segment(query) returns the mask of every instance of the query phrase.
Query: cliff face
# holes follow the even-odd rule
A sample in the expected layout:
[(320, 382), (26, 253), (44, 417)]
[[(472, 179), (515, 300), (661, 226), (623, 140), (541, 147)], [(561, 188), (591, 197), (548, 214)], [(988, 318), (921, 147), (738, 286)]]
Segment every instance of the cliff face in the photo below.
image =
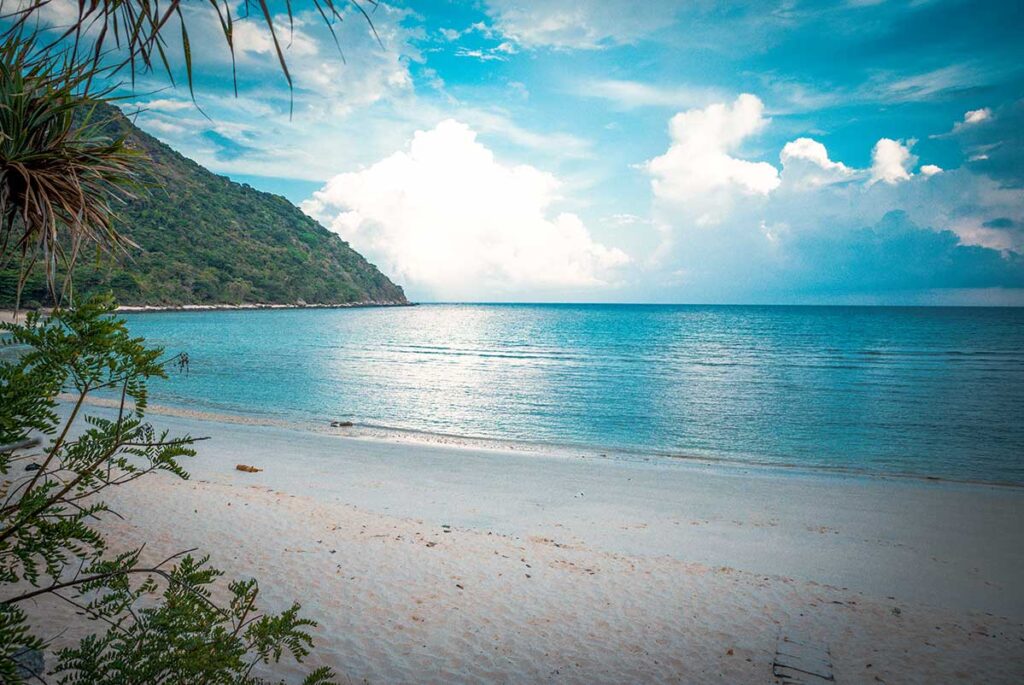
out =
[[(144, 132), (113, 108), (109, 108), (111, 136), (126, 135), (130, 145), (144, 151), (149, 159), (141, 176), (149, 190), (119, 210), (118, 230), (140, 246), (114, 265), (108, 258), (97, 264), (84, 259), (76, 270), (76, 293), (112, 290), (121, 305), (160, 305), (265, 303), (284, 304), (407, 303), (404, 292), (340, 238), (290, 204), (285, 198), (256, 190), (210, 172)], [(41, 273), (33, 275), (22, 298), (23, 303), (48, 301)], [(0, 307), (14, 297), (13, 273), (0, 273)]]

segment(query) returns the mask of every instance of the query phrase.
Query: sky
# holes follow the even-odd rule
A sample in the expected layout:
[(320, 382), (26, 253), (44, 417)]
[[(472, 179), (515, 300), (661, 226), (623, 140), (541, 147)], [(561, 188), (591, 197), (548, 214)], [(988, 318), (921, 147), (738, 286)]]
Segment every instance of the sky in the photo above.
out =
[[(230, 58), (212, 10), (200, 4), (188, 8), (198, 110), (179, 76), (177, 88), (155, 75), (140, 79), (125, 107), (139, 109), (138, 125), (213, 171), (287, 197), (370, 259), (418, 301), (534, 301), (903, 304), (1024, 304), (1024, 2), (942, 0), (729, 1), (593, 0), (419, 2), (367, 5), (377, 36), (353, 6), (336, 28), (337, 46), (312, 5), (296, 0), (293, 29), (277, 4), (293, 89), (284, 81), (265, 27), (254, 17), (236, 23), (237, 96), (232, 85)], [(52, 21), (59, 24), (62, 5), (54, 4)]]

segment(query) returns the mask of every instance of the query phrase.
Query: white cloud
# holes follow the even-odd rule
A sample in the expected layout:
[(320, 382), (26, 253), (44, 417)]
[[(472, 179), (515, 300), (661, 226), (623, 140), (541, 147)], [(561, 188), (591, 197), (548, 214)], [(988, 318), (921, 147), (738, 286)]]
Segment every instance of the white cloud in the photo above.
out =
[(650, 84), (636, 81), (610, 79), (588, 80), (573, 87), (573, 92), (581, 96), (605, 99), (625, 109), (648, 106), (683, 107), (702, 106), (722, 97), (722, 93), (714, 89), (683, 86), (670, 86)]
[(467, 107), (458, 109), (453, 115), (460, 120), (465, 120), (473, 129), (491, 136), (499, 136), (516, 146), (532, 152), (549, 154), (555, 152), (560, 159), (584, 159), (593, 157), (592, 142), (569, 133), (559, 132), (540, 132), (524, 128), (518, 124), (504, 112)]
[[(265, 23), (244, 20), (235, 22), (233, 26), (233, 38), (236, 55), (247, 53), (276, 57), (276, 51), (271, 34)], [(316, 39), (302, 29), (306, 23), (301, 17), (295, 17), (288, 32), (278, 32), (278, 38), (287, 53), (288, 59), (317, 55), (319, 51)], [(279, 14), (275, 19), (275, 24), (279, 27), (289, 27), (288, 18)]]
[[(844, 86), (833, 83), (795, 80), (789, 77), (782, 77), (771, 71), (758, 75), (765, 90), (771, 93), (772, 113), (809, 113), (833, 107), (847, 107), (857, 104), (886, 105), (935, 101), (967, 89), (990, 85), (998, 75), (994, 69), (981, 68), (975, 63), (951, 65), (927, 72), (908, 74), (890, 70), (872, 71), (866, 80), (855, 85)], [(964, 122), (957, 122), (957, 128)]]
[[(445, 88), (435, 72), (419, 64), (414, 85), (411, 67), (420, 57), (416, 45), (421, 34), (407, 14), (382, 3), (374, 16), (374, 24), (382, 39), (382, 46), (370, 35), (366, 22), (356, 15), (335, 27), (348, 61), (343, 63), (327, 29), (306, 13), (296, 14), (296, 26), (317, 40), (317, 52), (285, 53), (295, 84), (294, 93), (289, 93), (275, 57), (250, 50), (239, 53), (240, 75), (261, 77), (258, 87), (242, 83), (240, 98), (234, 96), (228, 79), (218, 87), (199, 88), (199, 105), (217, 124), (236, 124), (239, 130), (229, 137), (247, 145), (244, 154), (226, 157), (202, 135), (215, 127), (197, 111), (187, 120), (164, 107), (150, 108), (139, 117), (139, 123), (199, 163), (219, 173), (292, 178), (322, 181), (337, 173), (341, 159), (351, 166), (372, 163), (399, 148), (416, 130), (430, 128), (447, 117), (465, 121), (499, 151), (550, 169), (560, 169), (563, 162), (593, 156), (592, 142), (566, 132), (527, 128), (519, 123), (516, 112), (492, 104), (484, 108), (440, 92), (440, 98), (423, 92), (424, 83), (436, 90)], [(230, 74), (230, 63), (213, 10), (198, 7), (188, 10), (203, 15), (193, 35), (194, 59), (209, 73)], [(529, 96), (520, 83), (508, 85), (521, 101)], [(493, 50), (503, 57), (516, 48), (497, 42)], [(147, 80), (139, 90), (157, 90), (164, 84)], [(484, 33), (487, 27), (475, 26), (467, 30)]]
[(1022, 246), (1022, 238), (1019, 234), (1004, 230), (984, 226), (974, 216), (953, 221), (951, 228), (958, 236), (963, 244), (983, 247), (1003, 251), (1020, 251)]
[(992, 118), (992, 113), (990, 108), (983, 108), (976, 110), (972, 110), (965, 113), (962, 124), (965, 125), (969, 125), (981, 123)]
[(476, 133), (466, 124), (446, 119), (430, 131), (417, 131), (407, 151), (399, 151), (360, 171), (339, 174), (302, 207), (351, 242), (356, 249), (377, 261), (384, 271), (406, 285), (414, 295), (445, 299), (475, 299), (571, 290), (605, 285), (616, 269), (630, 260), (624, 252), (595, 242), (577, 215), (552, 211), (559, 196), (559, 181), (552, 175), (528, 165), (510, 166), (497, 161), (491, 151), (476, 140)]
[[(743, 160), (731, 155), (744, 140), (760, 131), (768, 121), (763, 115), (763, 103), (754, 95), (744, 94), (739, 96), (731, 106), (721, 103), (676, 114), (670, 121), (671, 144), (666, 153), (647, 162), (645, 168), (652, 178), (652, 189), (657, 199), (680, 203), (720, 204), (724, 199), (721, 194), (765, 196), (780, 185), (778, 169), (768, 163)], [(702, 221), (713, 221), (713, 214), (707, 214)]]
[(911, 179), (911, 170), (917, 159), (911, 154), (909, 146), (895, 140), (887, 138), (882, 138), (877, 142), (872, 151), (872, 166), (870, 171), (872, 182), (882, 181), (889, 184), (894, 184)]
[(863, 96), (877, 99), (884, 102), (917, 102), (930, 100), (939, 95), (968, 86), (977, 86), (985, 81), (985, 74), (974, 65), (962, 64), (953, 64), (927, 72), (910, 75), (895, 75), (889, 72), (877, 73), (869, 83), (858, 89)]
[(492, 47), (488, 47), (481, 49), (472, 49), (461, 47), (456, 50), (455, 55), (459, 57), (467, 57), (476, 59), (480, 61), (508, 61), (508, 56), (517, 54), (518, 50), (512, 43), (505, 41)]
[(635, 43), (650, 33), (673, 23), (679, 5), (669, 0), (648, 0), (642, 3), (631, 0), (535, 0), (531, 3), (520, 0), (487, 0), (488, 11), (494, 20), (494, 29), (526, 48), (550, 47), (560, 49), (600, 49), (611, 46)]
[(600, 219), (602, 222), (617, 227), (623, 227), (647, 224), (649, 220), (637, 215), (630, 213), (617, 213)]
[[(32, 22), (38, 21), (41, 25), (53, 27), (59, 29), (65, 29), (78, 22), (79, 10), (78, 4), (73, 0), (52, 0), (46, 3), (30, 2), (23, 0), (17, 3), (17, 10), (32, 8)], [(91, 22), (85, 29), (86, 36), (95, 37), (101, 29)]]
[(991, 109), (986, 107), (980, 109), (967, 111), (964, 115), (962, 120), (954, 123), (952, 130), (948, 133), (938, 137), (943, 137), (947, 135), (953, 135), (961, 133), (967, 129), (992, 120), (993, 118), (993, 113)]
[(144, 109), (149, 111), (170, 112), (176, 112), (194, 109), (195, 105), (191, 101), (180, 99), (172, 99), (162, 98), (146, 101), (137, 101), (128, 106), (127, 111), (132, 111), (135, 109)]
[(486, 51), (478, 49), (472, 49), (460, 48), (455, 52), (456, 56), (476, 59), (480, 61), (505, 61), (508, 59), (504, 56), (490, 51)]
[(780, 160), (783, 166), (782, 182), (797, 187), (810, 188), (850, 180), (858, 173), (841, 162), (836, 162), (829, 159), (828, 152), (823, 144), (810, 138), (803, 137), (786, 143), (780, 154)]
[[(264, 77), (257, 98), (263, 101), (289, 103), (282, 113), (290, 116), (290, 103), (294, 101), (296, 112), (304, 108), (325, 120), (337, 118), (380, 101), (399, 98), (412, 91), (412, 77), (409, 70), (410, 61), (421, 58), (412, 45), (413, 33), (402, 24), (407, 12), (382, 3), (373, 17), (374, 27), (381, 40), (374, 36), (365, 20), (352, 8), (341, 10), (346, 21), (334, 22), (334, 36), (315, 10), (297, 12), (291, 20), (285, 13), (274, 16), (277, 34), (295, 90), (289, 93), (266, 21), (256, 15), (236, 20), (233, 25), (235, 55), (240, 75)], [(188, 9), (190, 13), (193, 57), (197, 71), (211, 74), (219, 72), (230, 78), (230, 55), (217, 14), (212, 8), (196, 6)]]
[(184, 133), (188, 130), (187, 127), (165, 120), (151, 118), (147, 120), (146, 127), (150, 133), (155, 132), (159, 134), (170, 135), (179, 135)]
[[(175, 105), (163, 106), (164, 98), (188, 101), (188, 92), (180, 83), (174, 96), (167, 94), (166, 82), (160, 73), (141, 76), (137, 91), (158, 93), (155, 107), (146, 102), (137, 123), (202, 165), (219, 173), (322, 181), (337, 172), (339, 158), (354, 164), (368, 163), (397, 148), (417, 128), (433, 124), (442, 118), (418, 103), (410, 68), (421, 57), (416, 46), (421, 31), (410, 24), (406, 11), (381, 3), (372, 19), (381, 39), (379, 43), (355, 8), (344, 10), (346, 19), (334, 26), (345, 60), (316, 10), (297, 13), (289, 47), (288, 16), (278, 17), (279, 34), (295, 88), (290, 92), (271, 46), (265, 23), (255, 16), (234, 21), (240, 96), (235, 97), (231, 82), (231, 60), (216, 13), (209, 7), (191, 6), (187, 8), (195, 74), (204, 76), (195, 93), (203, 112), (175, 111)], [(229, 137), (246, 147), (239, 155), (226, 155), (208, 140), (210, 130), (221, 133), (224, 126), (234, 127)], [(167, 36), (171, 62), (182, 64), (174, 35)], [(421, 79), (429, 78), (427, 70), (420, 70)]]
[(530, 92), (526, 84), (520, 81), (509, 81), (507, 84), (508, 90), (513, 93), (519, 98), (523, 100), (528, 100), (530, 96)]
[(931, 138), (941, 139), (966, 133), (983, 123), (991, 121), (994, 117), (991, 109), (987, 107), (978, 109), (966, 111), (961, 120), (955, 122), (950, 130), (943, 133), (931, 135)]
[[(880, 140), (874, 147), (870, 169), (858, 169), (831, 158), (825, 144), (808, 137), (793, 139), (778, 152), (783, 170), (775, 178), (771, 164), (761, 171), (734, 152), (766, 124), (758, 99), (748, 96), (746, 103), (720, 104), (679, 114), (672, 121), (672, 145), (667, 154), (646, 164), (655, 194), (651, 218), (660, 238), (645, 261), (644, 282), (658, 281), (677, 298), (698, 301), (704, 298), (739, 301), (814, 283), (849, 289), (921, 287), (920, 283), (958, 283), (981, 277), (988, 255), (962, 250), (964, 244), (1019, 251), (1024, 243), (1021, 232), (992, 223), (993, 217), (1006, 217), (1016, 225), (1020, 211), (1019, 192), (963, 168), (946, 171), (933, 164), (924, 164), (917, 175), (911, 173), (918, 163), (911, 151), (915, 141)], [(1003, 279), (1013, 263), (991, 262), (992, 280)], [(937, 273), (945, 268), (942, 278), (919, 266), (931, 258), (934, 254)]]

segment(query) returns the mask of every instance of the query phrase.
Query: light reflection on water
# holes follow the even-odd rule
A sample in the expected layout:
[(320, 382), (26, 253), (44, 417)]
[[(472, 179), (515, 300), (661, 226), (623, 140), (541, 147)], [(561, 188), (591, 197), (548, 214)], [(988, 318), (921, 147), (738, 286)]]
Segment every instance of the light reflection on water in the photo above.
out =
[(1024, 309), (554, 305), (423, 305), (411, 308), (163, 313), (128, 316), (133, 332), (191, 357), (191, 374), (155, 384), (153, 401), (200, 410), (246, 414), (317, 423), (338, 419), (437, 433), (676, 453), (805, 465), (1024, 483)]

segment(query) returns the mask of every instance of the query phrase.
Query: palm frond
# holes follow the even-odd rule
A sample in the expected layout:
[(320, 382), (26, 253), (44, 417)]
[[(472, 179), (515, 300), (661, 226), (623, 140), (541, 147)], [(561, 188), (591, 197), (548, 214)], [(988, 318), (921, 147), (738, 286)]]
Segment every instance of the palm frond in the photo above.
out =
[[(185, 70), (190, 94), (194, 97), (192, 68), (187, 26), (194, 21), (188, 17), (188, 8), (207, 5), (215, 11), (232, 58), (232, 77), (235, 84), (234, 19), (230, 3), (226, 0), (195, 0), (191, 4), (180, 0), (84, 0), (78, 3), (78, 14), (59, 33), (52, 45), (71, 40), (76, 52), (83, 41), (92, 45), (92, 58), (94, 65), (98, 65), (101, 57), (114, 53), (115, 71), (127, 68), (133, 85), (138, 71), (152, 72), (155, 68), (161, 70), (173, 81), (172, 66), (166, 55), (168, 34), (177, 31), (176, 40), (180, 40), (182, 52), (186, 57)], [(331, 33), (341, 53), (333, 24), (344, 21), (346, 8), (351, 7), (369, 26), (378, 43), (382, 43), (370, 16), (378, 4), (377, 0), (309, 0)], [(280, 36), (272, 9), (266, 0), (243, 0), (243, 17), (254, 7), (267, 25), (280, 68), (291, 88), (292, 82)], [(10, 20), (10, 27), (2, 36), (24, 29), (53, 0), (24, 0), (16, 9), (0, 16)], [(296, 0), (284, 0), (283, 5), (291, 30)]]
[(19, 258), (23, 272), (41, 260), (55, 303), (59, 302), (66, 287), (56, 288), (59, 266), (69, 271), (83, 244), (93, 244), (104, 251), (116, 251), (133, 244), (115, 230), (115, 205), (132, 197), (132, 190), (137, 186), (134, 169), (140, 154), (126, 146), (124, 138), (104, 134), (107, 117), (96, 113), (99, 103), (110, 99), (110, 90), (89, 92), (96, 68), (91, 57), (79, 58), (69, 51), (40, 51), (34, 34), (9, 39), (0, 46), (0, 266)]

